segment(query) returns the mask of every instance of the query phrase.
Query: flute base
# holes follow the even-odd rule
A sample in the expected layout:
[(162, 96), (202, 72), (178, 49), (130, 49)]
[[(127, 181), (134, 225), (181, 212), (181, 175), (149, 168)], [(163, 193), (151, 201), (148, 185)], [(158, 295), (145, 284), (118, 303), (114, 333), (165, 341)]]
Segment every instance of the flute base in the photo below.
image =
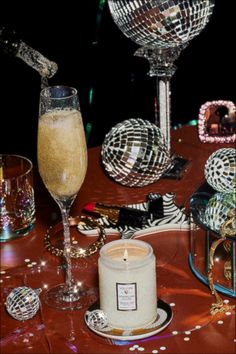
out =
[(98, 296), (98, 292), (96, 288), (89, 288), (83, 285), (79, 285), (76, 291), (68, 291), (68, 286), (65, 284), (60, 284), (48, 290), (44, 293), (43, 300), (48, 306), (61, 310), (77, 310), (81, 309), (86, 308), (92, 304), (97, 300)]
[(173, 155), (172, 158), (172, 162), (170, 167), (163, 173), (162, 178), (169, 179), (181, 179), (186, 170), (186, 168), (190, 161), (186, 159), (181, 156), (175, 155)]

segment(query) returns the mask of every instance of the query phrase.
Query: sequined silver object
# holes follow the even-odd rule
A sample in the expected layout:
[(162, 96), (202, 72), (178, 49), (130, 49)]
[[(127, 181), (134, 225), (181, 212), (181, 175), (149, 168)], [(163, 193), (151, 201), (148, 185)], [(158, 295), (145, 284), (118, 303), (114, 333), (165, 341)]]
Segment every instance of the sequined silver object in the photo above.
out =
[(189, 42), (193, 37), (197, 36), (207, 23), (212, 12), (214, 4), (214, 0), (125, 0), (108, 0), (110, 11), (114, 21), (122, 32), (129, 38), (141, 46), (156, 47), (172, 47)]
[[(210, 198), (206, 207), (205, 214), (205, 220), (203, 220), (210, 229), (218, 233), (220, 232), (221, 227), (226, 220), (228, 219), (228, 215), (230, 210), (235, 210), (236, 197), (235, 193), (231, 192), (232, 193), (223, 193), (219, 192), (217, 193), (216, 193)], [(236, 225), (234, 221), (234, 230), (236, 230)]]
[(86, 313), (87, 318), (87, 322), (90, 327), (92, 327), (97, 330), (101, 330), (102, 329), (108, 325), (108, 318), (105, 312), (99, 309), (89, 312), (88, 310)]
[(228, 193), (236, 190), (236, 149), (232, 148), (224, 148), (220, 149), (211, 154), (206, 163), (204, 171), (206, 180), (210, 186), (214, 188), (217, 192), (224, 192)]
[(154, 124), (148, 121), (138, 118), (131, 118), (119, 123), (111, 129), (105, 137), (102, 147), (102, 161), (105, 169), (112, 178), (123, 185), (126, 185), (132, 187), (141, 187), (152, 183), (158, 180), (171, 164), (171, 161), (164, 137), (159, 128)]
[(158, 106), (159, 116), (154, 123), (159, 126), (166, 139), (168, 149), (171, 148), (170, 139), (170, 129), (171, 125), (170, 118), (170, 79), (174, 74), (176, 69), (174, 62), (182, 51), (194, 37), (198, 35), (206, 25), (213, 11), (214, 4), (214, 0), (116, 0), (108, 0), (108, 3), (112, 17), (114, 21), (123, 34), (142, 47), (135, 52), (135, 55), (145, 58), (149, 61), (150, 65), (149, 75), (157, 77)]
[(34, 317), (38, 310), (40, 305), (40, 301), (38, 295), (41, 291), (41, 289), (36, 289), (34, 290), (28, 287), (24, 286), (20, 287), (18, 287), (13, 289), (9, 294), (7, 297), (6, 302), (6, 308), (8, 312), (11, 316), (17, 320), (22, 321), (27, 320), (33, 317)]

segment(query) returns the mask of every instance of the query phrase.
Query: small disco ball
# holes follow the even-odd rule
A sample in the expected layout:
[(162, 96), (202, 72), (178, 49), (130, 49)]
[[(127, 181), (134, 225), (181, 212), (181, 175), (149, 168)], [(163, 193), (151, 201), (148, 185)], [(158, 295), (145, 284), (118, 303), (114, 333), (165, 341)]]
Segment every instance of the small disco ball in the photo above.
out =
[(222, 148), (214, 152), (208, 159), (205, 165), (205, 172), (204, 170), (206, 180), (210, 186), (214, 188), (217, 192), (227, 192), (225, 193), (232, 192), (236, 187), (236, 148)]
[(113, 20), (121, 31), (129, 38), (139, 45), (151, 47), (171, 47), (189, 42), (193, 38), (199, 34), (208, 22), (213, 10), (215, 0), (152, 0), (154, 1), (146, 0), (133, 1), (127, 0), (108, 0), (109, 7)]
[(105, 312), (99, 309), (98, 310), (94, 310), (91, 312), (89, 312), (85, 315), (87, 315), (87, 319), (88, 325), (98, 330), (100, 330), (107, 326), (108, 324), (108, 320), (107, 316)]
[(111, 129), (105, 137), (102, 147), (102, 152), (101, 152), (103, 164), (110, 177), (121, 184), (132, 187), (141, 187), (152, 183), (158, 180), (171, 164), (170, 153), (168, 150), (164, 137), (159, 128), (154, 124), (148, 121), (138, 118), (131, 118), (119, 123)]
[[(236, 197), (235, 193), (224, 193), (218, 192), (212, 196), (209, 200), (206, 207), (205, 214), (205, 220), (204, 220), (207, 225), (211, 230), (216, 232), (219, 233), (222, 225), (228, 219), (228, 215), (230, 210), (235, 210)], [(234, 229), (236, 229), (236, 225), (234, 225)]]
[(6, 308), (8, 312), (11, 316), (17, 320), (22, 321), (27, 320), (31, 318), (36, 314), (38, 310), (40, 305), (40, 301), (38, 295), (41, 291), (41, 289), (38, 289), (34, 290), (28, 287), (22, 286), (24, 287), (18, 287), (12, 290), (8, 296), (7, 295), (6, 304)]

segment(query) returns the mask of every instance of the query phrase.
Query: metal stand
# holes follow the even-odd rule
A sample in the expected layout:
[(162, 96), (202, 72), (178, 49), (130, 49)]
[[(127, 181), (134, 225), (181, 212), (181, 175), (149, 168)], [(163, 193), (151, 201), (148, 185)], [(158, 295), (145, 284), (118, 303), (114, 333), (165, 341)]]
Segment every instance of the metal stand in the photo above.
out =
[[(168, 150), (171, 152), (171, 142), (170, 131), (171, 127), (170, 118), (170, 109), (171, 105), (170, 98), (170, 81), (176, 70), (176, 66), (174, 65), (174, 61), (178, 58), (181, 52), (188, 44), (184, 44), (173, 47), (167, 48), (158, 48), (140, 47), (133, 55), (146, 58), (150, 64), (150, 70), (148, 74), (150, 76), (156, 76), (157, 80), (156, 91), (157, 89), (157, 96), (159, 105), (159, 120), (154, 123), (159, 126), (161, 131), (165, 137)], [(164, 177), (169, 178), (181, 178), (182, 172), (188, 161), (179, 156), (173, 156), (173, 163), (170, 169), (164, 173)]]

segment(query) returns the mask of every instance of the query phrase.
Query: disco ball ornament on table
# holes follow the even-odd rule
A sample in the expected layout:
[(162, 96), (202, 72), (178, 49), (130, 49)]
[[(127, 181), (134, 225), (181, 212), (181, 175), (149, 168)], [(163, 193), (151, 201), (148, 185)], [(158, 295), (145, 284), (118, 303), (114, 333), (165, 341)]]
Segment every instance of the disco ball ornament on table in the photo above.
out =
[(125, 36), (129, 38), (141, 47), (136, 51), (135, 55), (143, 57), (149, 60), (150, 66), (149, 76), (157, 76), (157, 87), (159, 107), (159, 126), (166, 139), (168, 149), (170, 149), (170, 80), (176, 69), (174, 62), (178, 57), (180, 53), (194, 37), (198, 35), (206, 25), (212, 13), (214, 5), (214, 0), (137, 0), (107, 0), (113, 20)]
[(112, 128), (105, 137), (102, 147), (101, 155), (103, 164), (110, 177), (121, 184), (132, 187), (141, 187), (152, 183), (158, 180), (171, 165), (171, 159), (166, 144), (165, 139), (159, 128), (154, 124), (148, 121), (138, 118), (131, 118), (119, 123)]
[(41, 291), (41, 289), (36, 289), (34, 290), (28, 287), (24, 286), (20, 287), (18, 287), (13, 289), (9, 294), (7, 297), (6, 302), (6, 308), (8, 313), (15, 319), (21, 321), (27, 320), (35, 316), (35, 315), (39, 309), (40, 303), (39, 297), (38, 296)]
[(87, 311), (85, 315), (87, 318), (88, 325), (96, 329), (97, 330), (101, 330), (108, 325), (108, 318), (105, 312), (99, 309), (91, 311)]
[[(203, 222), (212, 230), (218, 233), (220, 233), (221, 227), (226, 221), (230, 212), (230, 211), (234, 211), (234, 215), (236, 214), (235, 213), (236, 194), (232, 192), (231, 193), (227, 193), (217, 192), (210, 198), (208, 202), (205, 210), (205, 214)], [(234, 220), (233, 230), (234, 229), (236, 234), (236, 224)]]
[(226, 192), (224, 193), (236, 192), (236, 149), (232, 148), (223, 148), (217, 150), (212, 154), (210, 156), (206, 162), (204, 171), (206, 180), (209, 185), (219, 192)]

